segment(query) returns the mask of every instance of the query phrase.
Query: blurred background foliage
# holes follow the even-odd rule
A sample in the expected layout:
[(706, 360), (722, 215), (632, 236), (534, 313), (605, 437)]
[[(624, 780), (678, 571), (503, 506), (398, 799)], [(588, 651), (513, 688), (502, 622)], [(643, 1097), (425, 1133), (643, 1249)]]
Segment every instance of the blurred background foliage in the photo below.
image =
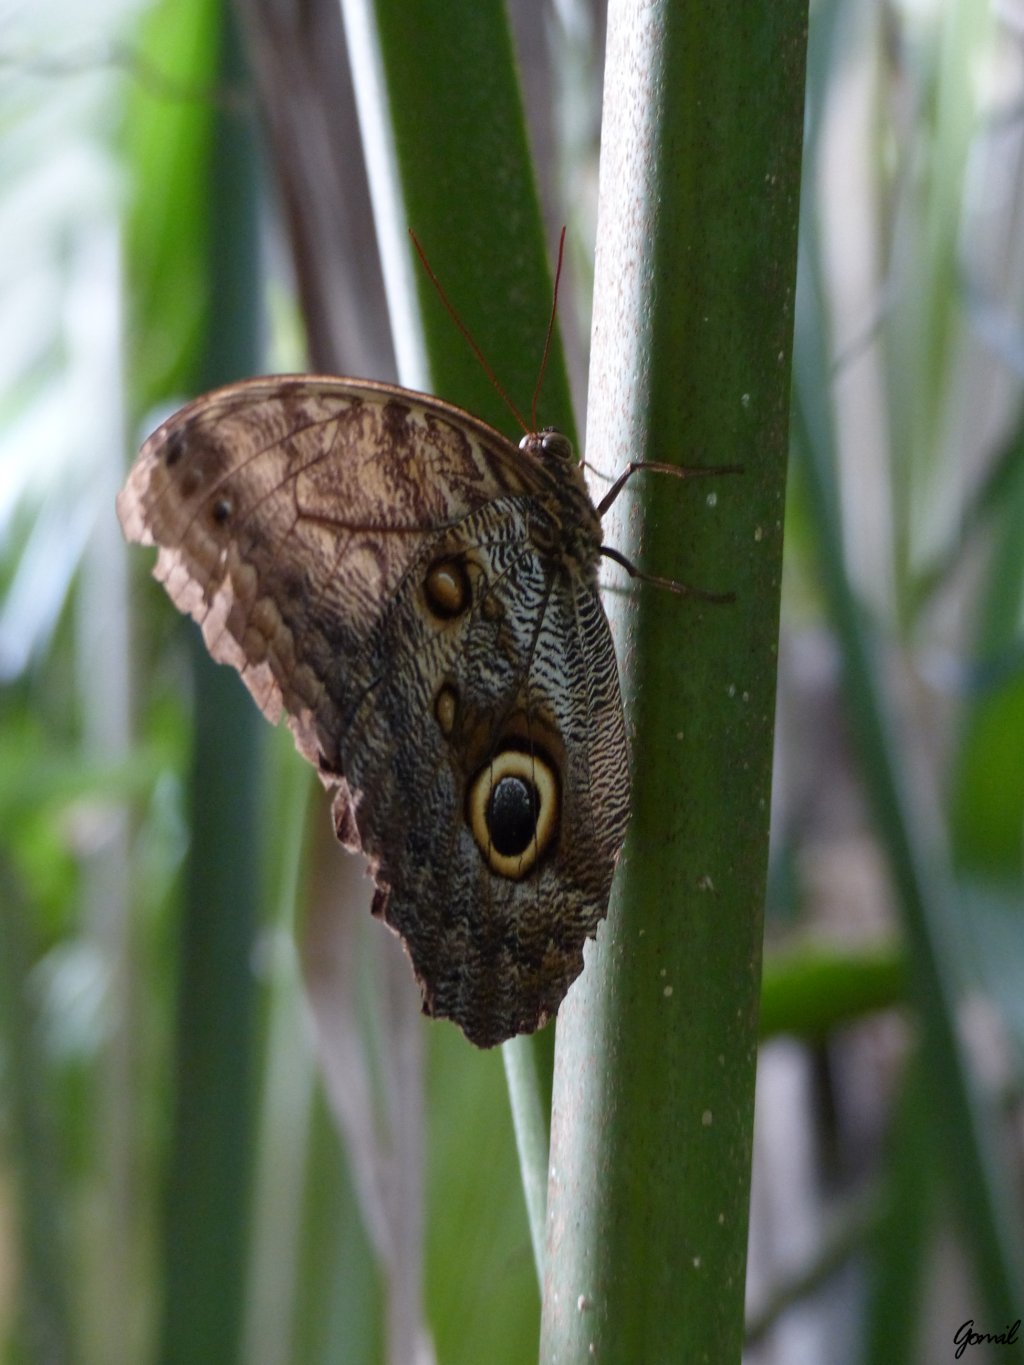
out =
[[(284, 736), (264, 732), (230, 674), (204, 669), (190, 635), (122, 546), (112, 501), (138, 440), (168, 406), (218, 381), (330, 354), (351, 373), (391, 378), (394, 365), (339, 16), (326, 4), (240, 6), (244, 42), (216, 0), (104, 0), (87, 8), (51, 0), (8, 10), (0, 44), (0, 349), (0, 1343), (9, 1361), (249, 1360), (263, 1362), (413, 1359), (522, 1362), (536, 1355), (539, 1299), (500, 1056), (467, 1049), (453, 1028), (419, 1024), (404, 965), (361, 909), (328, 981), (342, 1018), (307, 1008), (292, 925), (325, 901), (366, 890), (324, 836), (327, 815)], [(1020, 406), (1024, 356), (1024, 9), (1014, 0), (820, 0), (813, 5), (769, 903), (748, 1295), (751, 1362), (936, 1360), (965, 1319), (999, 1332), (1024, 1309), (1019, 1247), (1024, 1116), (1024, 432)], [(604, 22), (599, 3), (510, 5), (546, 222), (568, 222), (572, 260), (561, 314), (579, 419), (583, 418)], [(234, 850), (237, 868), (205, 920), (189, 913), (204, 841)], [(327, 221), (300, 191), (303, 157), (344, 191), (345, 219)], [(333, 1030), (356, 1040), (321, 1082), (313, 1039)], [(402, 1173), (409, 1143), (423, 1156), (424, 1211)], [(325, 251), (335, 260), (337, 299), (314, 297)], [(379, 1001), (405, 992), (412, 1013), (382, 1016)], [(198, 1149), (206, 1183), (180, 1178)]]

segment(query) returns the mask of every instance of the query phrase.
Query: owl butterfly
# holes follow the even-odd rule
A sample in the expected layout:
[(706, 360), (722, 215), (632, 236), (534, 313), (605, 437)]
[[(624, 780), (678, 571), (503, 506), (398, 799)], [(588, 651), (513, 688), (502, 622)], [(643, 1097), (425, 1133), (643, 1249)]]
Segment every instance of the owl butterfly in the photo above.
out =
[(160, 547), (154, 573), (178, 607), (198, 621), (212, 658), (233, 665), (270, 721), (286, 715), (298, 748), (334, 792), (333, 815), (339, 840), (367, 857), (376, 886), (373, 911), (404, 939), (429, 1014), (454, 1019), (473, 1043), (486, 1048), (546, 1023), (583, 967), (583, 946), (604, 916), (629, 814), (629, 764), (614, 650), (597, 583), (602, 524), (566, 438), (551, 430), (529, 432), (517, 446), (478, 419), (437, 399), (382, 383), (327, 377), (254, 378), (200, 397), (166, 421), (146, 441), (116, 504), (126, 539)]

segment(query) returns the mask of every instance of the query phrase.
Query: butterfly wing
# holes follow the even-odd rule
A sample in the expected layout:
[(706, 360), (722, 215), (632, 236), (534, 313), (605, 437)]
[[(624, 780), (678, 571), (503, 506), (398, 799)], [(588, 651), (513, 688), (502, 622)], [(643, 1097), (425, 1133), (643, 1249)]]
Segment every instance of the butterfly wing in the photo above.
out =
[(486, 425), (437, 400), (384, 385), (304, 376), (248, 381), (200, 398), (163, 424), (145, 444), (117, 504), (127, 538), (160, 547), (155, 572), (178, 607), (198, 620), (213, 658), (233, 665), (272, 722), (285, 712), (300, 750), (339, 791), (335, 806), (339, 837), (369, 856), (379, 888), (375, 908), (405, 939), (430, 1012), (452, 1017), (482, 1046), (536, 1027), (554, 1010), (582, 965), (582, 944), (603, 915), (628, 808), (628, 769), (615, 663), (606, 621), (590, 576), (536, 548), (551, 490), (549, 474)]
[[(598, 594), (590, 583), (536, 550), (528, 522), (544, 513), (521, 499), (501, 497), (432, 542), (399, 591), (366, 649), (373, 684), (358, 698), (342, 729), (340, 763), (354, 797), (341, 796), (336, 807), (341, 832), (356, 824), (361, 845), (374, 861), (378, 888), (374, 909), (403, 937), (420, 980), (428, 1013), (453, 1018), (477, 1045), (488, 1046), (543, 1025), (583, 967), (582, 948), (606, 912), (615, 863), (625, 834), (629, 805), (628, 757), (613, 645)], [(430, 585), (439, 571), (460, 587), (443, 601)]]
[(491, 428), (440, 402), (385, 385), (301, 376), (246, 381), (206, 395), (176, 413), (147, 439), (116, 504), (126, 538), (160, 547), (154, 573), (179, 608), (198, 622), (213, 658), (236, 666), (260, 707), (273, 723), (286, 711), (300, 750), (314, 763), (321, 757), (316, 730), (325, 728), (346, 688), (347, 670), (427, 534), (454, 522), (501, 491), (524, 492), (528, 473), (513, 446)]

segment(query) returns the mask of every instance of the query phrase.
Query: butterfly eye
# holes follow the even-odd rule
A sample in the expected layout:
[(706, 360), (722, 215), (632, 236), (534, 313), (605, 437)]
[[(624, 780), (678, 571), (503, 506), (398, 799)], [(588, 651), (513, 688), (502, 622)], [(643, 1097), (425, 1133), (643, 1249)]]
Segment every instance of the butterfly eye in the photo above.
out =
[(515, 881), (526, 875), (552, 843), (558, 826), (559, 794), (556, 772), (547, 759), (536, 752), (507, 749), (500, 753), (478, 773), (470, 789), (469, 812), (472, 832), (492, 871)]
[(573, 446), (565, 435), (553, 428), (546, 428), (538, 432), (530, 432), (523, 436), (519, 443), (519, 449), (533, 457), (560, 464), (573, 462)]
[(573, 456), (573, 448), (571, 443), (565, 435), (553, 429), (545, 429), (541, 434), (541, 446), (542, 452), (547, 458), (565, 461), (571, 461)]

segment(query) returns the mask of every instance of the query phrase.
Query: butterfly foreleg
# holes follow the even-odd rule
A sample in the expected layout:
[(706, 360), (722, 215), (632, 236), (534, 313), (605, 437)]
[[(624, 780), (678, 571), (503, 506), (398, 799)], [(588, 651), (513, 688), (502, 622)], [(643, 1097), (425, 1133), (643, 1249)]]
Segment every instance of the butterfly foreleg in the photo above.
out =
[[(597, 506), (598, 515), (602, 517), (615, 500), (630, 477), (640, 469), (669, 474), (679, 478), (742, 473), (744, 468), (737, 465), (708, 467), (682, 467), (662, 462), (644, 461), (630, 461), (614, 482), (608, 492)], [(729, 603), (735, 600), (735, 593), (716, 593), (682, 584), (673, 580), (649, 574), (637, 568), (628, 558), (612, 547), (601, 545), (600, 554), (620, 565), (633, 578), (684, 596), (712, 603)]]
[(682, 467), (662, 462), (644, 461), (630, 461), (616, 479), (597, 507), (598, 515), (602, 517), (616, 499), (630, 477), (641, 469), (668, 474), (681, 478), (712, 475), (734, 474), (743, 473), (743, 467), (736, 465), (709, 467)]

